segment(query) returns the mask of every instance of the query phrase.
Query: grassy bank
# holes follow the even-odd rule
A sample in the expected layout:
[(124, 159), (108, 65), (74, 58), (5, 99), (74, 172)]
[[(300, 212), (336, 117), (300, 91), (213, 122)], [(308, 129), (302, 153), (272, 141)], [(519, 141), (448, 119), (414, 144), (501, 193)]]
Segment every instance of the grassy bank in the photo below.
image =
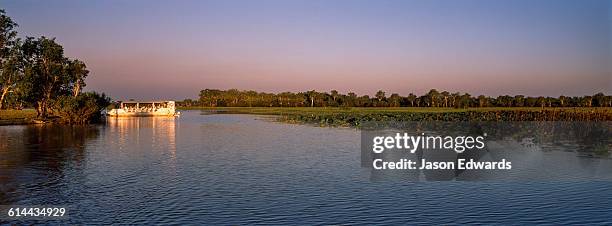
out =
[(189, 108), (180, 108), (183, 110), (203, 110), (221, 113), (272, 115), (280, 115), (279, 120), (287, 122), (306, 123), (335, 126), (359, 126), (361, 123), (369, 121), (612, 121), (612, 108), (535, 108), (524, 107), (502, 108), (498, 107), (492, 108), (470, 108), (466, 109), (444, 108), (326, 108), (317, 108), (301, 107), (303, 108), (255, 107), (251, 108), (245, 107), (222, 107), (218, 108), (202, 107), (193, 107)]
[(23, 110), (0, 110), (0, 125), (12, 125), (27, 124), (32, 123), (32, 119), (36, 117), (36, 111), (32, 109), (27, 109)]

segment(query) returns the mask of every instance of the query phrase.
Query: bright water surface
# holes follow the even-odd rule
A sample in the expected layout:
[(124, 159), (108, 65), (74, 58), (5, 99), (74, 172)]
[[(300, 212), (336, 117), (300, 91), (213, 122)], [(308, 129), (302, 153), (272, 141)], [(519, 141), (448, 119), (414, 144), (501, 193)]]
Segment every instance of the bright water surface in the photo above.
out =
[(372, 181), (370, 169), (360, 167), (360, 132), (354, 129), (317, 127), (273, 122), (259, 116), (245, 115), (211, 115), (186, 110), (180, 118), (136, 118), (112, 119), (104, 125), (82, 127), (52, 126), (0, 126), (0, 205), (54, 205), (69, 206), (69, 217), (63, 221), (46, 223), (77, 224), (210, 224), (219, 225), (254, 224), (432, 224), (472, 223), (491, 224), (612, 224), (612, 182), (577, 181), (571, 182), (465, 182), (456, 181), (438, 182)]

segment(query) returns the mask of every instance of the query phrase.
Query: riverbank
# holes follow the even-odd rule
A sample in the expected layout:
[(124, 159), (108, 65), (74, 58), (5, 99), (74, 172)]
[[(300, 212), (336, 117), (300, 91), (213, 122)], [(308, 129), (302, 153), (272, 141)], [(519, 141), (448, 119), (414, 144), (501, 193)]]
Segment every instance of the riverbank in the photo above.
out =
[(35, 123), (34, 119), (36, 116), (36, 111), (32, 109), (25, 109), (23, 110), (0, 110), (0, 126), (5, 125), (16, 125), (33, 124)]
[(277, 107), (198, 107), (190, 107), (188, 108), (179, 108), (179, 110), (202, 110), (216, 113), (239, 114), (274, 115), (280, 116), (279, 120), (284, 122), (317, 124), (327, 126), (338, 126), (359, 127), (362, 123), (370, 121), (612, 121), (612, 108), (555, 108), (519, 107), (505, 108), (501, 107), (487, 108), (469, 108), (465, 109), (447, 108), (353, 108), (321, 107), (317, 108), (303, 107), (287, 108)]

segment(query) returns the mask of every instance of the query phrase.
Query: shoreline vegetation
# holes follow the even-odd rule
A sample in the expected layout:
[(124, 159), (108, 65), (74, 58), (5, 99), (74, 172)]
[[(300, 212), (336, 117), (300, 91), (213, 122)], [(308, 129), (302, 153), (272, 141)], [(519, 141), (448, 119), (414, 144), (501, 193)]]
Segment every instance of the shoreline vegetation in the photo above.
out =
[(270, 115), (277, 115), (280, 122), (316, 124), (324, 126), (359, 127), (365, 122), (376, 121), (612, 121), (612, 96), (600, 93), (590, 96), (571, 97), (567, 96), (551, 97), (533, 97), (521, 95), (503, 95), (496, 97), (492, 97), (481, 95), (474, 97), (467, 93), (454, 93), (432, 89), (428, 92), (420, 96), (411, 93), (405, 97), (395, 93), (388, 96), (385, 91), (380, 90), (372, 97), (367, 95), (359, 96), (354, 93), (342, 94), (335, 90), (328, 92), (309, 91), (295, 93), (291, 92), (269, 93), (246, 90), (229, 89), (229, 90), (205, 89), (200, 91), (199, 99), (195, 100), (187, 99), (177, 102), (180, 110), (202, 110), (216, 113)]
[[(55, 38), (49, 38), (42, 36), (37, 38), (31, 37), (20, 38), (16, 30), (18, 25), (0, 8), (0, 125), (11, 124), (24, 124), (54, 122), (68, 124), (85, 124), (101, 120), (101, 110), (107, 107), (111, 100), (103, 94), (99, 94), (95, 92), (82, 92), (85, 82), (85, 78), (90, 74), (83, 61), (65, 56), (63, 46), (56, 42)], [(30, 108), (34, 109), (35, 117), (32, 117), (31, 111), (16, 111), (10, 109), (23, 109)]]
[(612, 108), (607, 107), (591, 108), (582, 107), (578, 108), (557, 108), (543, 109), (535, 107), (510, 108), (504, 107), (476, 108), (461, 109), (449, 108), (351, 108), (329, 107), (226, 107), (180, 107), (179, 110), (200, 110), (212, 113), (233, 114), (275, 115), (278, 121), (289, 123), (298, 123), (337, 127), (359, 127), (366, 122), (378, 121), (382, 122), (395, 121), (516, 121), (612, 121)]
[(35, 110), (31, 109), (25, 109), (23, 110), (0, 110), (0, 126), (7, 125), (16, 125), (35, 124), (36, 112)]

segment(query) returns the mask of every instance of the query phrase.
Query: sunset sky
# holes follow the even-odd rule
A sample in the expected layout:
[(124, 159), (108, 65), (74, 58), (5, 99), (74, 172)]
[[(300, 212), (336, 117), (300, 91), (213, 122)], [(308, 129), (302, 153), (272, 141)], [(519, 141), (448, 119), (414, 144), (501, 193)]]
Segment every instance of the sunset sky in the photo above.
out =
[(350, 91), (372, 95), (379, 89), (404, 95), (410, 93), (421, 94), (432, 88), (496, 96), (502, 94), (545, 95), (583, 95), (601, 92), (612, 94), (612, 1), (606, 0), (438, 0), (416, 1), (300, 0), (138, 1), (48, 1), (0, 0), (0, 5), (20, 26), (18, 30), (21, 36), (54, 36), (65, 48), (66, 55), (84, 60), (91, 72), (86, 89), (106, 92), (116, 99), (194, 98), (204, 88), (228, 89), (233, 88), (271, 92), (316, 90), (325, 91), (336, 89), (343, 93)]

